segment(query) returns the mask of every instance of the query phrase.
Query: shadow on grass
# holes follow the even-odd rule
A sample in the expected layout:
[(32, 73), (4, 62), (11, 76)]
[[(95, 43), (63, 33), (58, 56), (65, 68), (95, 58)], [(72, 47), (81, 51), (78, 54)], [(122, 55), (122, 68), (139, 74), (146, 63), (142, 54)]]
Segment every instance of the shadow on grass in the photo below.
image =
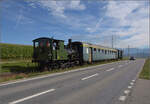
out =
[(35, 69), (38, 69), (34, 66), (18, 66), (18, 65), (6, 66), (8, 65), (4, 66), (6, 65), (2, 66), (2, 70), (5, 72), (18, 73), (28, 73), (38, 71)]
[[(45, 69), (41, 70), (39, 70), (37, 65), (32, 63), (20, 62), (22, 63), (10, 63), (4, 64), (1, 66), (1, 70), (0, 71), (3, 73), (12, 73), (16, 74), (21, 73), (27, 73), (25, 74), (29, 73), (36, 72), (41, 72), (45, 71)], [(76, 66), (75, 68), (79, 68), (86, 67), (90, 66), (103, 64), (111, 62), (116, 62), (113, 60), (108, 61), (96, 62), (95, 62), (91, 64), (84, 64), (81, 66)], [(75, 69), (72, 67), (68, 68), (71, 70), (71, 69)], [(53, 70), (55, 70), (54, 68)]]

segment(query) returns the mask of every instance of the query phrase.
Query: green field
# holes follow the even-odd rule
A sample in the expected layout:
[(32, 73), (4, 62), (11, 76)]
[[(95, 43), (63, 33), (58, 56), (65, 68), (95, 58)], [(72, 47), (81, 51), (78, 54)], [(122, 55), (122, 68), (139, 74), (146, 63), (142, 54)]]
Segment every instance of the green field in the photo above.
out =
[(22, 45), (12, 44), (0, 43), (0, 55), (1, 59), (14, 59), (12, 60), (17, 59), (31, 59), (32, 57), (33, 51), (33, 47), (28, 45)]
[(142, 71), (141, 72), (139, 77), (143, 79), (150, 79), (150, 58), (148, 59), (147, 59), (145, 63)]

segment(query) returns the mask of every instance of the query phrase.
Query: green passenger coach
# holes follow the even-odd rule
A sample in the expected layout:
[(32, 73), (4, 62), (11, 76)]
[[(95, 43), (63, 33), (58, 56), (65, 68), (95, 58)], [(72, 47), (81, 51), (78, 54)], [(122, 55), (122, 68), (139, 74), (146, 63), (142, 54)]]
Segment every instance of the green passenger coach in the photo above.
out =
[(117, 54), (118, 51), (116, 49), (112, 48), (105, 47), (103, 46), (90, 44), (88, 43), (80, 42), (81, 45), (79, 45), (83, 48), (81, 48), (82, 50), (82, 55), (83, 57), (82, 58), (83, 62), (89, 62), (90, 63), (94, 61), (107, 60), (112, 59), (116, 59), (118, 57)]

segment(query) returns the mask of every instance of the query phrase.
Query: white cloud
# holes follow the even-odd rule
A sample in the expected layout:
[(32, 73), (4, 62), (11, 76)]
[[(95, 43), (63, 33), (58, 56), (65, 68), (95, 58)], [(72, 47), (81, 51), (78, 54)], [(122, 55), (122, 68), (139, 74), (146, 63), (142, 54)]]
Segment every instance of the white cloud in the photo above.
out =
[(114, 1), (110, 1), (107, 6), (107, 10), (106, 15), (107, 16), (115, 19), (118, 20), (118, 27), (124, 26), (128, 26), (130, 27), (129, 29), (125, 29), (123, 30), (118, 28), (118, 30), (116, 30), (116, 34), (122, 37), (129, 36), (129, 38), (121, 40), (119, 44), (116, 46), (121, 47), (128, 47), (126, 46), (130, 45), (134, 47), (140, 47), (148, 45), (149, 27), (149, 16), (148, 18), (149, 13), (148, 11), (149, 7), (144, 5), (145, 4), (144, 0), (143, 2), (136, 1), (132, 1), (128, 2), (129, 1), (122, 2)]
[(103, 20), (103, 18), (100, 18), (96, 24), (94, 25), (96, 26), (91, 27), (87, 27), (86, 30), (91, 33), (96, 32), (98, 30), (99, 30), (101, 23)]
[(15, 16), (17, 17), (13, 19), (16, 21), (16, 25), (14, 26), (15, 30), (21, 23), (21, 25), (33, 23), (33, 20), (23, 15), (24, 12), (23, 9), (20, 9), (18, 15)]
[[(140, 47), (144, 46), (148, 44), (149, 26), (149, 19), (148, 17), (149, 13), (148, 6), (146, 6), (144, 1), (109, 1), (107, 5), (105, 6), (104, 11), (106, 10), (106, 12), (104, 16), (99, 18), (97, 16), (93, 16), (92, 14), (81, 15), (75, 14), (71, 15), (66, 13), (65, 11), (68, 10), (76, 10), (81, 11), (87, 9), (85, 8), (90, 9), (80, 2), (80, 0), (75, 0), (77, 1), (71, 0), (56, 1), (50, 0), (37, 0), (39, 1), (34, 0), (30, 0), (30, 6), (34, 8), (39, 6), (47, 10), (53, 15), (55, 16), (65, 18), (63, 19), (57, 19), (58, 23), (67, 25), (69, 29), (75, 30), (79, 29), (79, 31), (83, 30), (85, 32), (89, 32), (89, 36), (86, 37), (87, 40), (93, 37), (89, 37), (91, 36), (95, 36), (92, 34), (96, 34), (96, 36), (94, 37), (101, 38), (103, 42), (102, 43), (98, 41), (95, 43), (100, 43), (109, 46), (110, 46), (111, 42), (110, 43), (111, 38), (106, 39), (108, 38), (105, 37), (110, 37), (113, 35), (118, 35), (123, 40), (117, 41), (119, 42), (115, 45), (118, 47), (126, 47), (130, 45), (134, 47)], [(128, 30), (127, 28), (123, 27), (128, 27)], [(82, 37), (82, 34), (81, 36), (78, 37)], [(102, 26), (105, 25), (104, 27)], [(104, 30), (102, 29), (105, 28)]]
[[(28, 1), (29, 3), (29, 5), (33, 6), (31, 7), (35, 7), (35, 3), (36, 4), (45, 9), (46, 9), (52, 13), (52, 15), (61, 17), (66, 18), (66, 16), (64, 12), (66, 11), (64, 10), (84, 10), (86, 8), (85, 5), (81, 4), (80, 0), (74, 1), (66, 1), (68, 0), (64, 1), (66, 0), (62, 1), (59, 1), (55, 0), (57, 1), (53, 0), (37, 0), (39, 1), (33, 0)], [(34, 2), (34, 6), (33, 5)]]
[(69, 8), (77, 10), (84, 10), (86, 8), (85, 5), (81, 4), (80, 1), (80, 0), (76, 1), (70, 1), (70, 5), (68, 5)]
[(133, 48), (138, 47), (142, 47), (147, 45), (148, 43), (148, 37), (149, 39), (148, 35), (142, 34), (137, 34), (139, 35), (135, 35), (130, 38), (123, 40), (122, 40), (118, 46), (122, 48), (127, 48), (128, 46), (129, 44), (130, 46), (131, 47)]
[(53, 15), (62, 17), (66, 17), (64, 14), (64, 10), (65, 8), (63, 3), (64, 2), (60, 3), (56, 1), (47, 1), (41, 0), (40, 2), (39, 0), (39, 5), (44, 8), (45, 8), (49, 11), (51, 11)]
[(120, 19), (124, 19), (135, 9), (140, 5), (138, 2), (133, 1), (127, 2), (129, 1), (123, 1), (125, 2), (121, 1), (120, 2), (118, 1), (110, 1), (109, 3), (108, 1), (107, 10), (108, 11), (106, 15), (108, 15), (108, 16)]
[(35, 4), (33, 3), (28, 4), (33, 8), (36, 8)]

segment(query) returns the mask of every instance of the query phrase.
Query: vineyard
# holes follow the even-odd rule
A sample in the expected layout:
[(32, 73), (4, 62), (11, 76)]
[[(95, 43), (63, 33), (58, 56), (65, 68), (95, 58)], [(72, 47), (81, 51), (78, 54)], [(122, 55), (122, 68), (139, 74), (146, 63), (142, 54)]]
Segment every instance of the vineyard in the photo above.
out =
[(22, 45), (10, 44), (0, 43), (0, 55), (1, 59), (31, 59), (32, 57), (33, 51), (33, 47), (28, 45)]

